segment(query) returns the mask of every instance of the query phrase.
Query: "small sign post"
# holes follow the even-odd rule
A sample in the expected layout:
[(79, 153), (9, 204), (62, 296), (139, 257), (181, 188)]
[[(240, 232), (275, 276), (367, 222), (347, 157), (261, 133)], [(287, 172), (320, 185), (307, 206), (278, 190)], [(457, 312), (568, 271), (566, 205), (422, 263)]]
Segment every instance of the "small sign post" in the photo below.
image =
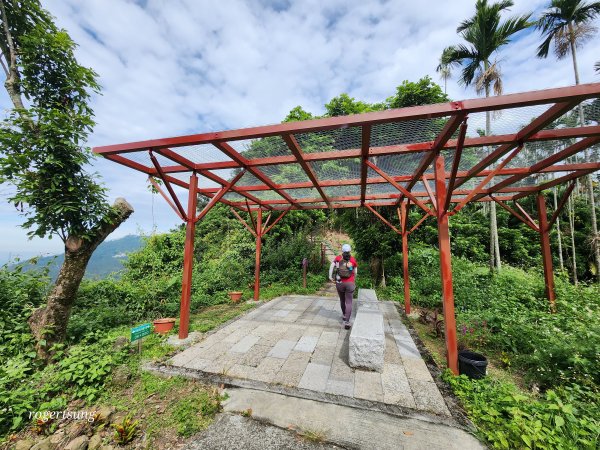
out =
[(132, 328), (131, 331), (131, 339), (130, 337), (131, 342), (138, 341), (138, 350), (141, 354), (141, 348), (142, 338), (151, 334), (152, 332), (152, 325), (149, 323)]

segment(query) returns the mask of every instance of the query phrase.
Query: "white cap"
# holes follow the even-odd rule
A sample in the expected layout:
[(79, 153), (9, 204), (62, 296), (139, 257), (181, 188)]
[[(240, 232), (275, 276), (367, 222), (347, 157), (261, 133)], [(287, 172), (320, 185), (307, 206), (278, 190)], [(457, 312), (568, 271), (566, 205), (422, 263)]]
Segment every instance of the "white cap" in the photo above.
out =
[(344, 244), (342, 247), (342, 252), (351, 252), (351, 246), (348, 244)]

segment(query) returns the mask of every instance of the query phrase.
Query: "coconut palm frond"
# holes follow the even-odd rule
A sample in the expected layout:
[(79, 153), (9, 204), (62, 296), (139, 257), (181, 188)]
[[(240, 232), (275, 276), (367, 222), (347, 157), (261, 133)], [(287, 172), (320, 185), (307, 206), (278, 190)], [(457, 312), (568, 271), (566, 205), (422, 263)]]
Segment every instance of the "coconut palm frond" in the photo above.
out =
[(492, 86), (495, 95), (500, 95), (502, 92), (502, 85), (501, 74), (500, 69), (496, 61), (493, 64), (489, 66), (487, 70), (479, 73), (475, 80), (475, 88), (478, 95), (480, 95), (485, 92), (487, 86)]
[(537, 56), (541, 58), (547, 58), (552, 41), (554, 40), (554, 49), (556, 56), (561, 59), (571, 52), (570, 46), (571, 38), (577, 48), (580, 46), (594, 34), (596, 30), (590, 23), (600, 14), (600, 1), (590, 3), (580, 0), (553, 0), (550, 7), (544, 12), (536, 23), (536, 27), (541, 33), (544, 39), (538, 48)]
[(595, 64), (594, 68), (595, 67), (596, 72), (600, 73), (600, 61), (599, 61)]

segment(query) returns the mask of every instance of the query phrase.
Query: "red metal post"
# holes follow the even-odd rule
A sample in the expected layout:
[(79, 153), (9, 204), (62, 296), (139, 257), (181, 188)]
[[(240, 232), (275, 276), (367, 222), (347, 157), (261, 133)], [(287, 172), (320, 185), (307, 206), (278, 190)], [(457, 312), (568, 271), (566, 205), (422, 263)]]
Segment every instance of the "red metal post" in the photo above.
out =
[(537, 199), (537, 205), (539, 221), (539, 227), (541, 247), (542, 251), (543, 269), (546, 287), (546, 295), (550, 303), (552, 312), (555, 312), (555, 296), (553, 272), (553, 266), (551, 250), (550, 246), (549, 229), (547, 217), (547, 213), (544, 194), (538, 192)]
[[(255, 270), (254, 300), (257, 301), (259, 300), (260, 290), (260, 260), (261, 256), (262, 236), (262, 209), (259, 209), (257, 213), (256, 228), (256, 247)], [(248, 213), (251, 215), (251, 212)]]
[(444, 159), (442, 155), (438, 155), (435, 159), (435, 176), (437, 211), (438, 235), (443, 301), (443, 308), (446, 346), (447, 350), (447, 364), (453, 373), (458, 375), (458, 358), (456, 324), (454, 305), (453, 282), (452, 278), (451, 255), (448, 214), (445, 208), (447, 191), (445, 181), (445, 176)]
[(197, 176), (194, 172), (190, 178), (188, 198), (188, 206), (186, 220), (186, 237), (184, 251), (184, 261), (183, 270), (182, 289), (180, 309), (179, 339), (184, 339), (188, 337), (189, 325), (192, 273), (194, 253), (195, 216), (197, 205), (197, 190), (198, 180)]
[(407, 206), (407, 202), (402, 202), (400, 205), (400, 213), (402, 237), (403, 270), (404, 292), (404, 298), (405, 314), (410, 315), (410, 286), (408, 266), (408, 241), (407, 218), (408, 209)]

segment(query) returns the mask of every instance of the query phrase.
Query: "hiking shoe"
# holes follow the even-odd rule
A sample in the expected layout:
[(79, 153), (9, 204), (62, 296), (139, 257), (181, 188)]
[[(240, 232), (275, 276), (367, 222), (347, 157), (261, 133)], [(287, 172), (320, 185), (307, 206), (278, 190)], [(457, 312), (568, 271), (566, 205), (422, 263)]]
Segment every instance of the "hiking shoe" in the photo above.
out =
[(344, 328), (347, 330), (351, 328), (351, 326), (349, 322), (344, 322)]

